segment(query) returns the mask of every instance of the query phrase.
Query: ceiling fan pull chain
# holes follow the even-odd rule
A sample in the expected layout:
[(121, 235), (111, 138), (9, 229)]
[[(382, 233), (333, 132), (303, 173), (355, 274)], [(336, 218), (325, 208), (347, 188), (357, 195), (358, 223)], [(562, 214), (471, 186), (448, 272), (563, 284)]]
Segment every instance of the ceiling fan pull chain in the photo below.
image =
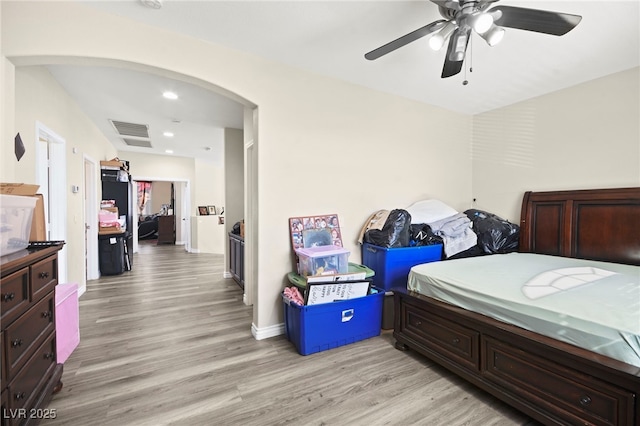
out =
[[(472, 42), (473, 36), (472, 38), (470, 33), (469, 45), (468, 48), (468, 53), (467, 57), (469, 60), (469, 72), (472, 72), (473, 68), (472, 67), (472, 51), (473, 40)], [(467, 79), (467, 68), (468, 67), (464, 66), (464, 79), (462, 83), (465, 87), (469, 83)], [(465, 64), (466, 66), (466, 62), (465, 60)]]
[(472, 73), (473, 71), (473, 38), (470, 34), (469, 47), (469, 56), (470, 54), (469, 63), (469, 72)]

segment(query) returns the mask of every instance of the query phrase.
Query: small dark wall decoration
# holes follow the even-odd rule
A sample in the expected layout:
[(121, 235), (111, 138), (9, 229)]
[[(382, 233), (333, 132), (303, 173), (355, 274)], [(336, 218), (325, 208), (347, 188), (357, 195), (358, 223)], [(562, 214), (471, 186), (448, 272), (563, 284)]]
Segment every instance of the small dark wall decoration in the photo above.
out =
[(18, 132), (14, 140), (14, 149), (16, 157), (19, 162), (21, 158), (22, 158), (26, 151), (20, 135)]

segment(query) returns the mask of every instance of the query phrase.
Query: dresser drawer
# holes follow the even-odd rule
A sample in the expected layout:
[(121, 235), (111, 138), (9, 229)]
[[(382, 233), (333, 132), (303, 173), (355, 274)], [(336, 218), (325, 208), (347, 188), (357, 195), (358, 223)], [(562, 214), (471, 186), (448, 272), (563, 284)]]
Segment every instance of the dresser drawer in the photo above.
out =
[(5, 369), (6, 369), (5, 362), (6, 356), (5, 358), (4, 349), (5, 348), (4, 341), (4, 331), (0, 332), (0, 388), (3, 390), (6, 384), (5, 381), (6, 376)]
[(482, 374), (489, 380), (501, 385), (512, 393), (528, 401), (536, 401), (536, 405), (542, 406), (565, 422), (575, 424), (584, 424), (584, 419), (595, 425), (608, 425), (631, 424), (633, 413), (634, 393), (611, 384), (568, 368), (551, 361), (532, 356), (498, 340), (484, 336), (483, 341), (484, 364)]
[(8, 418), (9, 416), (8, 409), (9, 411), (9, 394), (7, 389), (3, 389), (1, 393), (0, 420), (0, 425), (5, 426), (11, 424)]
[(0, 286), (0, 299), (1, 315), (0, 320), (4, 327), (25, 311), (29, 304), (29, 267), (19, 270), (7, 276), (2, 278)]
[(479, 333), (475, 331), (449, 321), (432, 313), (419, 310), (408, 304), (404, 313), (406, 316), (404, 323), (406, 328), (405, 331), (410, 334), (414, 333), (419, 336), (421, 342), (434, 351), (446, 358), (453, 358), (458, 362), (473, 370), (479, 370)]
[(32, 302), (38, 300), (50, 292), (54, 290), (58, 278), (57, 255), (54, 255), (35, 263), (31, 267), (30, 299)]
[(51, 335), (43, 344), (38, 347), (29, 360), (27, 367), (21, 369), (17, 376), (9, 384), (8, 389), (9, 404), (10, 408), (14, 410), (22, 408), (31, 408), (39, 396), (50, 377), (56, 365), (56, 352), (54, 335)]
[(54, 293), (51, 293), (39, 302), (5, 329), (4, 334), (4, 340), (6, 357), (5, 361), (7, 368), (7, 379), (10, 380), (17, 374), (19, 369), (23, 366), (36, 348), (55, 330), (54, 309)]

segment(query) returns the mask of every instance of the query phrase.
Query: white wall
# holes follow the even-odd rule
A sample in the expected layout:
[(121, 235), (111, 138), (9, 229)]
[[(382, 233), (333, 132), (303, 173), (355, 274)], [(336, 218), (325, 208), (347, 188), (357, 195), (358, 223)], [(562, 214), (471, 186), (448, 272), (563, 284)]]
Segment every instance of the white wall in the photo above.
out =
[[(17, 64), (71, 61), (76, 58), (112, 61), (119, 66), (153, 67), (183, 74), (207, 87), (220, 86), (258, 106), (260, 117), (258, 163), (258, 240), (257, 303), (254, 325), (258, 330), (282, 323), (282, 303), (279, 296), (291, 266), (287, 219), (292, 216), (332, 212), (340, 215), (345, 245), (352, 252), (351, 261), (359, 262), (360, 258), (357, 236), (365, 219), (377, 209), (404, 207), (417, 200), (429, 197), (439, 198), (459, 209), (468, 205), (471, 197), (471, 117), (454, 113), (330, 78), (323, 77), (212, 44), (138, 24), (69, 2), (2, 2), (3, 53)], [(64, 28), (64, 31), (34, 31), (34, 28)]]
[[(267, 328), (282, 322), (279, 295), (291, 265), (287, 217), (332, 212), (339, 213), (347, 248), (352, 251), (351, 260), (360, 261), (359, 249), (355, 241), (365, 218), (376, 209), (403, 207), (418, 199), (437, 197), (462, 211), (476, 196), (479, 207), (517, 221), (522, 191), (612, 186), (635, 186), (639, 185), (638, 68), (471, 118), (270, 62), (257, 57), (130, 22), (70, 3), (2, 2), (2, 53), (16, 64), (70, 61), (69, 57), (91, 58), (110, 61), (119, 66), (153, 67), (181, 74), (210, 88), (220, 86), (257, 105), (260, 112), (258, 164), (259, 205), (257, 303), (254, 327)], [(13, 136), (27, 115), (38, 113), (44, 99), (57, 106), (57, 99), (35, 98), (28, 107), (22, 95), (12, 103), (13, 65), (3, 59), (2, 136)], [(224, 178), (224, 172), (196, 163), (185, 173), (193, 177), (192, 208), (209, 196), (205, 187)], [(14, 170), (8, 145), (2, 144), (2, 180), (13, 180), (22, 174)], [(33, 31), (45, 27), (66, 29), (62, 31)], [(54, 126), (50, 127), (69, 139), (69, 133)], [(65, 116), (74, 106), (67, 106), (58, 113)], [(100, 158), (111, 158), (114, 154), (106, 151)], [(149, 175), (158, 176), (157, 166)]]
[[(151, 189), (151, 209), (150, 213), (153, 214), (160, 212), (162, 208), (163, 204), (171, 204), (171, 186), (172, 182), (168, 181), (156, 181), (152, 182)], [(126, 153), (120, 151), (120, 155), (122, 155), (126, 160)]]
[(15, 167), (17, 163), (13, 150), (13, 142), (16, 135), (14, 131), (15, 127), (13, 125), (15, 114), (15, 68), (12, 63), (8, 61), (2, 56), (0, 59), (0, 78), (2, 79), (0, 87), (0, 136), (3, 142), (1, 146), (4, 148), (0, 151), (0, 179), (3, 183), (14, 179), (15, 171)]
[(635, 186), (640, 186), (640, 68), (635, 68), (510, 106), (475, 116), (473, 120), (473, 196), (477, 198), (478, 207), (518, 223), (523, 192), (530, 190), (534, 191)]
[[(225, 205), (224, 184), (224, 168), (217, 166), (213, 163), (196, 159), (194, 199), (195, 206), (206, 206), (213, 205), (218, 209)], [(225, 254), (226, 241), (225, 224), (218, 224), (218, 215), (214, 216), (197, 216), (197, 233), (195, 233), (194, 238), (197, 242), (197, 246), (198, 252), (205, 253)], [(193, 210), (194, 215), (198, 210)]]
[(227, 230), (230, 232), (234, 224), (244, 218), (244, 199), (243, 195), (244, 189), (244, 173), (243, 158), (244, 154), (243, 131), (238, 129), (225, 129), (225, 204), (225, 216), (227, 220)]
[[(35, 149), (37, 140), (36, 129), (37, 120), (66, 140), (67, 196), (67, 237), (65, 247), (67, 251), (67, 259), (85, 259), (85, 239), (83, 191), (73, 194), (70, 189), (71, 184), (82, 187), (84, 183), (84, 154), (97, 161), (115, 157), (116, 152), (111, 144), (85, 115), (44, 67), (22, 67), (15, 70), (15, 82), (4, 81), (3, 85), (12, 86), (15, 93), (15, 105), (11, 110), (10, 115), (15, 117), (15, 121), (4, 121), (7, 127), (14, 136), (19, 131), (26, 148), (26, 154), (18, 163), (13, 155), (13, 137), (10, 144), (3, 144), (1, 149), (3, 160), (2, 181), (36, 183), (36, 166)], [(75, 282), (82, 288), (86, 283), (85, 262), (68, 262), (67, 269), (68, 282)], [(96, 193), (101, 194), (99, 170), (95, 170)], [(10, 165), (5, 169), (5, 162)]]

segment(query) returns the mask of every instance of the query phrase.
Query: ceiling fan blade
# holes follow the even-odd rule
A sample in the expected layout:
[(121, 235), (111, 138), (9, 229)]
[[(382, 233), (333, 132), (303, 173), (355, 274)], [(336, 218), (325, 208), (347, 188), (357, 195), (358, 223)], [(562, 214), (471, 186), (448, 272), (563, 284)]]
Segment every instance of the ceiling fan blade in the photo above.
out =
[(582, 17), (577, 15), (541, 10), (507, 6), (497, 6), (489, 10), (489, 13), (495, 17), (495, 24), (499, 26), (537, 32), (547, 34), (559, 36), (563, 35), (572, 30), (581, 21)]
[(493, 3), (494, 3), (500, 0), (479, 0), (476, 7), (479, 11), (483, 11)]
[(431, 23), (386, 44), (365, 54), (365, 58), (369, 60), (374, 60), (397, 49), (406, 45), (418, 39), (428, 35), (442, 28), (447, 21), (443, 20), (439, 20)]
[[(450, 38), (443, 67), (441, 78), (446, 78), (458, 74), (462, 69), (469, 39), (471, 31), (471, 28), (463, 29), (457, 28)], [(460, 57), (460, 58), (453, 59), (457, 51)]]
[(433, 3), (441, 7), (458, 10), (460, 9), (460, 5), (457, 0), (456, 1), (448, 0), (429, 0)]

